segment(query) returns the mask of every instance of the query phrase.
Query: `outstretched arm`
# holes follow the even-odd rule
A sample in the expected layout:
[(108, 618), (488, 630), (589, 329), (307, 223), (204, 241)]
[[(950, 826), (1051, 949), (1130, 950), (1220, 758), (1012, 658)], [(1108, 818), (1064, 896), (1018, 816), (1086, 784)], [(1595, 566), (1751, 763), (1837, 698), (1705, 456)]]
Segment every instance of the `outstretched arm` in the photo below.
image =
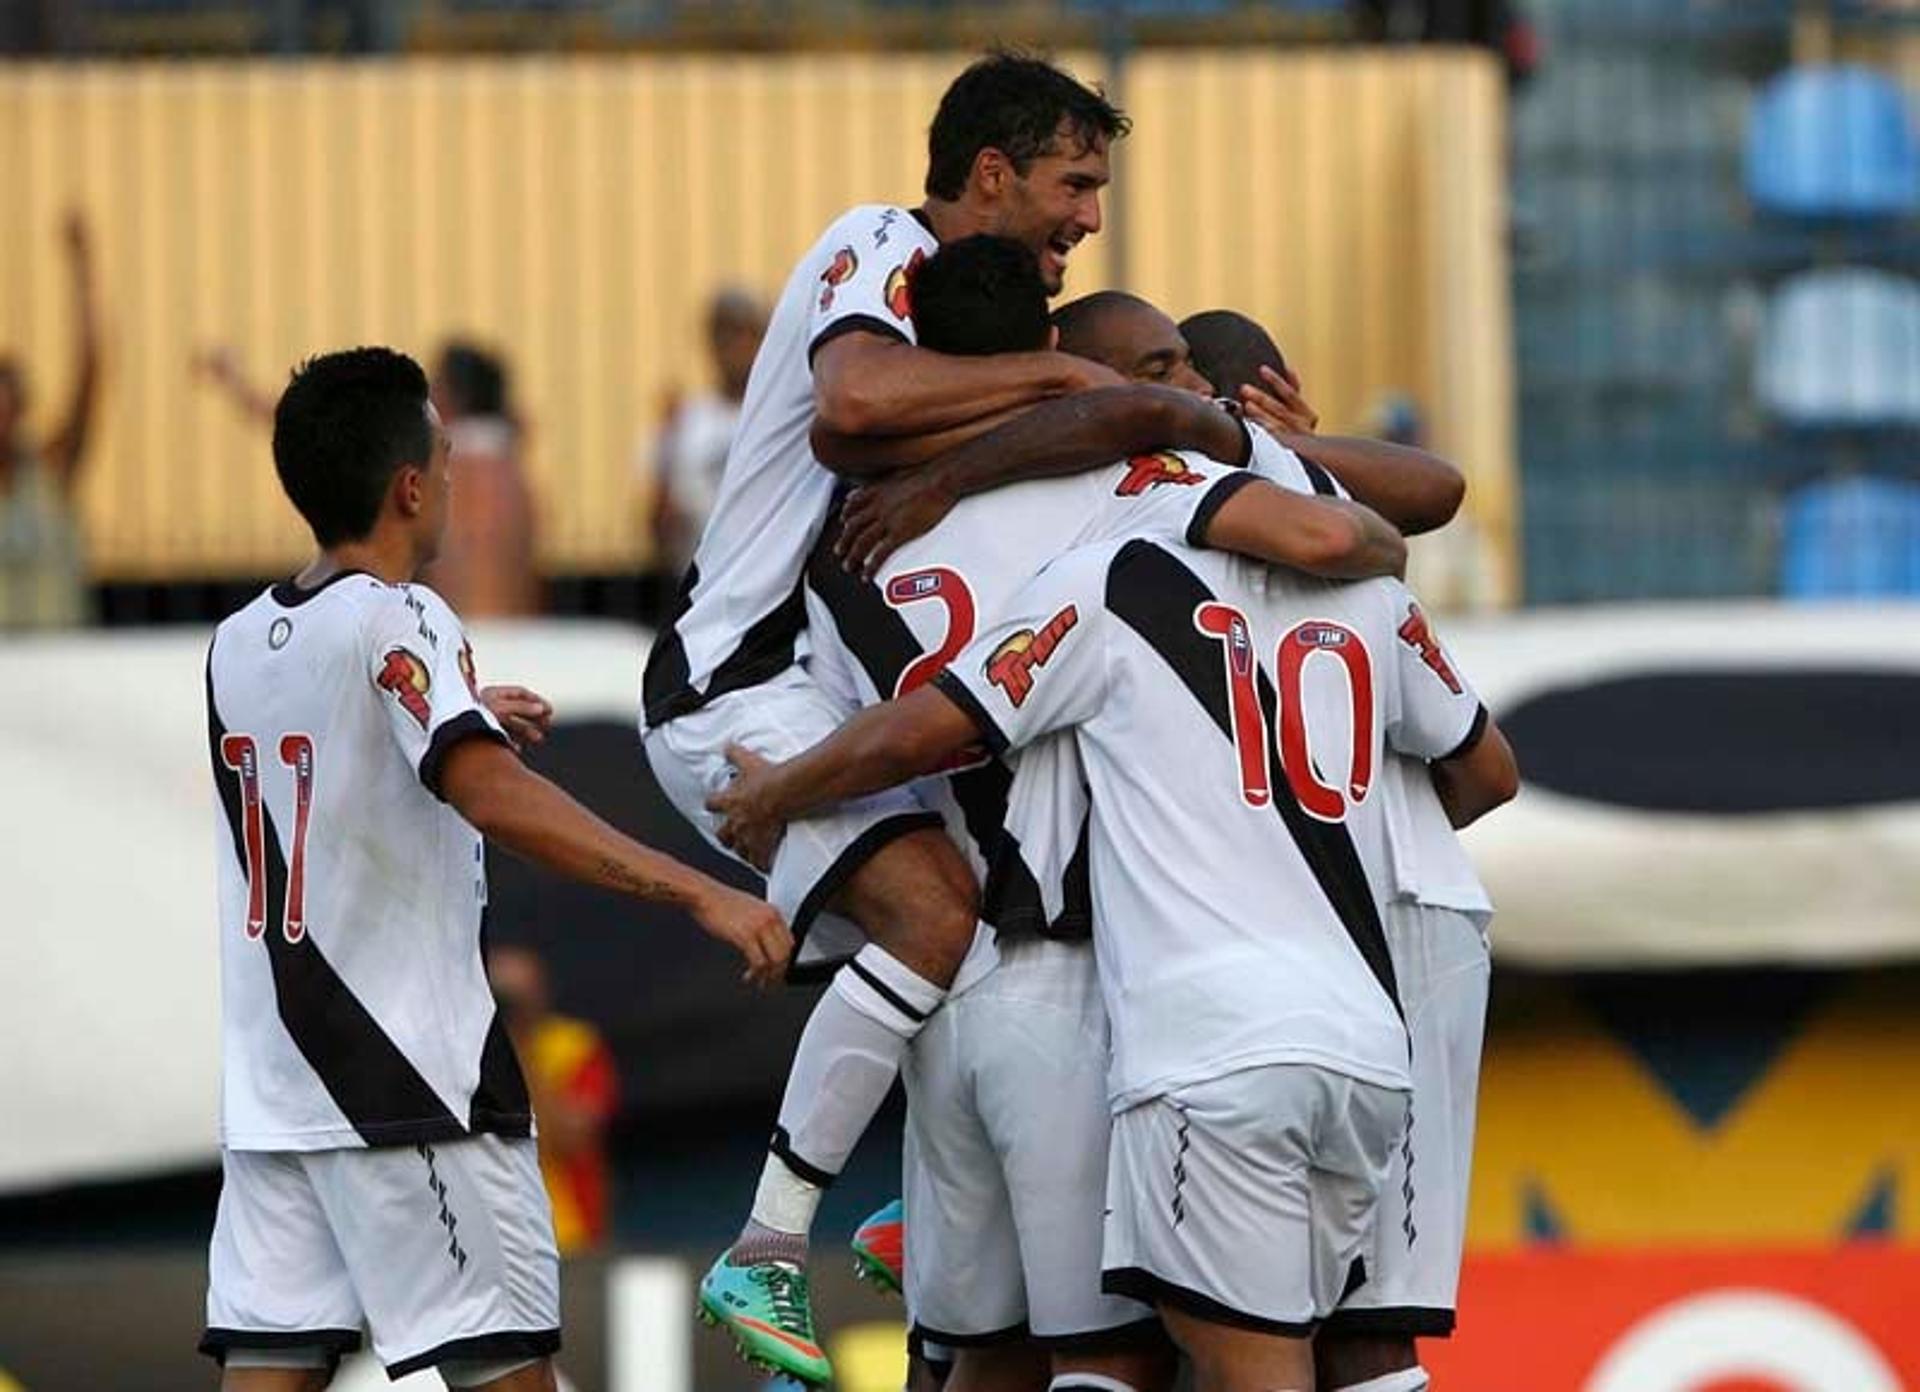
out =
[(736, 948), (747, 961), (747, 980), (767, 985), (781, 978), (793, 947), (791, 935), (777, 912), (763, 902), (720, 883), (669, 856), (643, 846), (607, 824), (551, 782), (525, 767), (507, 747), (492, 740), (469, 738), (457, 743), (444, 757), (438, 784), (448, 803), (489, 840), (558, 874), (650, 901), (677, 905), (687, 910), (708, 934)]
[(44, 458), (65, 489), (71, 491), (77, 482), (97, 405), (100, 364), (99, 331), (91, 240), (86, 223), (78, 210), (70, 212), (62, 229), (69, 253), (75, 322), (76, 360), (73, 394), (63, 419), (45, 445)]
[(1407, 551), (1405, 540), (1391, 524), (1368, 507), (1344, 500), (1294, 493), (1260, 478), (1241, 485), (1208, 521), (1202, 539), (1207, 546), (1331, 579), (1360, 579), (1404, 573)]
[(948, 756), (980, 740), (980, 729), (962, 708), (931, 684), (898, 699), (862, 709), (830, 736), (785, 763), (770, 763), (742, 746), (729, 746), (725, 753), (740, 771), (736, 779), (707, 799), (707, 808), (724, 818), (719, 833), (722, 842), (756, 864), (766, 863), (787, 822), (820, 808), (905, 782), (932, 771)]
[(276, 404), (274, 398), (248, 379), (240, 365), (239, 355), (231, 346), (222, 344), (203, 350), (195, 355), (193, 365), (195, 372), (224, 392), (244, 415), (257, 424), (268, 427), (272, 425)]
[(852, 331), (833, 337), (818, 348), (812, 363), (816, 414), (828, 430), (849, 435), (909, 435), (939, 430), (1116, 379), (1111, 372), (1097, 364), (1052, 350), (965, 358), (938, 353), (875, 333)]
[(1446, 460), (1423, 449), (1368, 439), (1282, 432), (1274, 437), (1282, 444), (1333, 474), (1355, 497), (1381, 512), (1408, 536), (1439, 530), (1453, 519), (1465, 498), (1466, 484), (1461, 471)]
[(1015, 481), (1073, 473), (1164, 447), (1192, 449), (1230, 463), (1245, 463), (1250, 446), (1244, 425), (1214, 403), (1189, 392), (1159, 386), (1132, 384), (1095, 389), (1033, 407), (998, 429), (962, 445), (922, 467), (861, 489), (848, 502), (836, 551), (844, 564), (870, 577), (895, 549), (934, 527), (961, 498)]

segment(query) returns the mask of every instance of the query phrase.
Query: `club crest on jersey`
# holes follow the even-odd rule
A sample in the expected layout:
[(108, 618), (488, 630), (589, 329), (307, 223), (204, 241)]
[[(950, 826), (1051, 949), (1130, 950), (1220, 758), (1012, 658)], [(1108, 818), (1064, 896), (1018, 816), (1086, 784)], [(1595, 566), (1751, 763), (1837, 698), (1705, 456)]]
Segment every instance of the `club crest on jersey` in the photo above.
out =
[(1038, 630), (1022, 630), (1012, 635), (996, 649), (984, 665), (983, 671), (989, 680), (1002, 688), (1015, 708), (1022, 705), (1033, 688), (1035, 670), (1048, 662), (1064, 636), (1078, 624), (1077, 607), (1070, 603)]
[(290, 639), (292, 631), (292, 623), (284, 617), (275, 619), (269, 630), (268, 643), (270, 649), (277, 651), (285, 646)]
[(1409, 601), (1407, 618), (1396, 631), (1399, 639), (1419, 652), (1423, 661), (1453, 694), (1463, 694), (1463, 687), (1435, 636), (1425, 615), (1417, 603)]
[(898, 319), (907, 320), (911, 314), (911, 279), (925, 259), (924, 249), (916, 249), (905, 263), (895, 268), (889, 275), (885, 283), (885, 299), (890, 310)]
[(429, 722), (430, 709), (427, 697), (431, 684), (429, 670), (419, 657), (403, 647), (395, 647), (386, 654), (377, 683), (380, 688), (392, 693), (403, 709), (416, 720), (424, 731)]
[(852, 279), (859, 269), (858, 257), (850, 245), (840, 249), (820, 277), (823, 287), (819, 300), (819, 307), (822, 312), (829, 310), (833, 304), (837, 288)]
[(475, 662), (470, 641), (463, 640), (457, 660), (460, 671), (470, 693), (476, 702), (480, 699)]
[(1163, 484), (1190, 486), (1203, 482), (1205, 477), (1177, 454), (1164, 451), (1148, 455), (1136, 456), (1128, 460), (1128, 472), (1116, 489), (1116, 497), (1135, 497)]

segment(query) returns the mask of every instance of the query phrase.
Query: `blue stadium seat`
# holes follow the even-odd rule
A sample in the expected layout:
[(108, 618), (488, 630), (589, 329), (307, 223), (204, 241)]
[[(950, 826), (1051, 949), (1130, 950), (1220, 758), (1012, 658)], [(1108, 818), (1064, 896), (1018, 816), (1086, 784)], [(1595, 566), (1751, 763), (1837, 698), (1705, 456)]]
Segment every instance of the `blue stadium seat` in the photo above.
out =
[(1758, 99), (1749, 125), (1746, 155), (1747, 184), (1751, 199), (1760, 210), (1781, 216), (1825, 220), (1870, 220), (1902, 216), (1920, 206), (1920, 160), (1903, 93), (1891, 79), (1865, 68), (1843, 67), (1794, 68), (1773, 80)]
[(1798, 599), (1857, 598), (1920, 595), (1920, 482), (1855, 476), (1821, 481), (1798, 490), (1787, 499), (1781, 553), (1781, 588), (1784, 595)]
[(1883, 271), (1843, 269), (1808, 272), (1783, 283), (1769, 305), (1757, 361), (1756, 394), (1763, 408), (1782, 424), (1809, 429), (1882, 429), (1920, 426), (1920, 284)]

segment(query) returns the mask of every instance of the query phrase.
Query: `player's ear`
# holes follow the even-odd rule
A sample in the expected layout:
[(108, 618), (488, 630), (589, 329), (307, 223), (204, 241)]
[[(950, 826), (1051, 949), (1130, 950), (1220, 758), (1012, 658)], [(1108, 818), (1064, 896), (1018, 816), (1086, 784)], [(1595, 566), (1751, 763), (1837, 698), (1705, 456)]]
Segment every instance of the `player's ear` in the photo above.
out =
[(392, 487), (394, 500), (401, 517), (414, 518), (423, 510), (426, 500), (426, 472), (419, 466), (408, 464), (400, 467), (396, 472)]
[(969, 182), (983, 196), (994, 198), (1001, 196), (1014, 176), (1013, 164), (1002, 150), (986, 146), (975, 156)]

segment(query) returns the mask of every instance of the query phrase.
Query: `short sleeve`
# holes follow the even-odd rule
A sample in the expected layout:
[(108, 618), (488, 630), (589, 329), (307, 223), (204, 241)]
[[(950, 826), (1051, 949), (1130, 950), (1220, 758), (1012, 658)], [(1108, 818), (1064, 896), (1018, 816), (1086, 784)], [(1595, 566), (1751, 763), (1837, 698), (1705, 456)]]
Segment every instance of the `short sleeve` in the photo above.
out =
[(1104, 587), (1112, 547), (1092, 547), (1066, 553), (1048, 565), (1009, 600), (1003, 621), (983, 631), (933, 683), (972, 717), (994, 753), (1021, 748), (1051, 733), (1088, 721), (1102, 706), (1106, 687)]
[(1485, 708), (1454, 659), (1440, 642), (1421, 606), (1403, 585), (1387, 581), (1394, 635), (1395, 669), (1394, 700), (1389, 707), (1388, 741), (1399, 752), (1426, 759), (1443, 759), (1467, 752), (1478, 738), (1486, 722)]
[(432, 591), (420, 586), (400, 586), (383, 596), (364, 627), (365, 658), (373, 695), (384, 707), (390, 733), (427, 790), (440, 797), (439, 775), (446, 754), (463, 739), (477, 737), (508, 743), (501, 726), (479, 701), (478, 682), (471, 649), (456, 615)]
[(1081, 539), (1089, 543), (1131, 536), (1163, 537), (1201, 547), (1209, 524), (1221, 506), (1241, 488), (1255, 482), (1254, 475), (1189, 451), (1163, 451), (1134, 457), (1112, 467), (1101, 479), (1099, 505)]
[(1352, 496), (1328, 471), (1278, 442), (1263, 429), (1256, 426), (1251, 428), (1252, 450), (1247, 467), (1249, 471), (1289, 491), (1348, 499)]
[(809, 308), (809, 360), (831, 339), (847, 332), (869, 332), (915, 342), (908, 286), (911, 276), (935, 244), (931, 234), (906, 210), (896, 207), (861, 207), (841, 219), (822, 242), (822, 257)]

